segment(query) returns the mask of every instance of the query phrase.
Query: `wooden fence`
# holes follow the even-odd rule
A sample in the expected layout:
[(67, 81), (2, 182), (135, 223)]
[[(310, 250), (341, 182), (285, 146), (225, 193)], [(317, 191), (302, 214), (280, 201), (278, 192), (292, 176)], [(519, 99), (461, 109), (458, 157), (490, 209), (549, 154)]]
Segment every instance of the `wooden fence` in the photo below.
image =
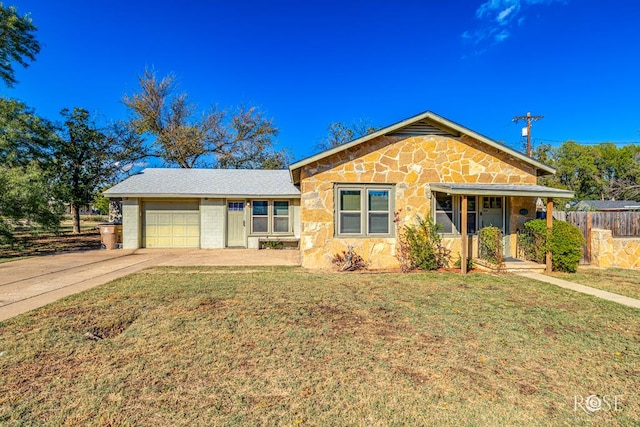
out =
[(574, 225), (580, 229), (586, 241), (583, 251), (582, 264), (589, 264), (591, 259), (590, 243), (591, 237), (591, 230), (595, 228), (611, 230), (613, 237), (640, 237), (640, 212), (567, 212), (566, 221)]

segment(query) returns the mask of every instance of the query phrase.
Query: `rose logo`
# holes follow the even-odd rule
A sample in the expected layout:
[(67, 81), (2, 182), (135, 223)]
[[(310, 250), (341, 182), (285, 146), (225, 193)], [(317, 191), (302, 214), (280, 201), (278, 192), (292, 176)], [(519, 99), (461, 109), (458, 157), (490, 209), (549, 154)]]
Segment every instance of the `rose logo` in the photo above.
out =
[(586, 409), (591, 412), (595, 412), (601, 410), (602, 408), (602, 399), (595, 395), (591, 395), (587, 397), (586, 397), (585, 401)]

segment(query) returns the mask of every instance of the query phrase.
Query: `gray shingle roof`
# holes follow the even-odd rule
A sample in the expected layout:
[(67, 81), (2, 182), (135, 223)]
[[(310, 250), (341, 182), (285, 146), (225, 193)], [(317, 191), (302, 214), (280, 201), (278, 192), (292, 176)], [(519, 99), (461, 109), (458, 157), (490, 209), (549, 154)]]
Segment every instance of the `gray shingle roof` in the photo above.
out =
[(202, 197), (227, 196), (237, 197), (242, 196), (269, 197), (300, 197), (300, 190), (292, 184), (289, 170), (258, 170), (236, 169), (193, 169), (147, 168), (141, 172), (126, 179), (105, 192), (105, 196), (110, 197), (188, 197), (198, 196)]
[(616, 201), (606, 200), (582, 200), (577, 205), (578, 210), (594, 210), (598, 211), (615, 210), (640, 210), (640, 202), (627, 200), (621, 200)]

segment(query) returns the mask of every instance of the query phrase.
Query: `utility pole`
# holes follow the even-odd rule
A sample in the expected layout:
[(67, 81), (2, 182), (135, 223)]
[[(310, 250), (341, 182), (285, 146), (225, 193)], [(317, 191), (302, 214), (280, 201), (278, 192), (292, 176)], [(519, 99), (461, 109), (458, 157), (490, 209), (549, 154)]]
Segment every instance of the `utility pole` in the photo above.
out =
[(526, 116), (517, 116), (513, 118), (513, 122), (517, 122), (521, 120), (526, 120), (527, 124), (527, 154), (528, 157), (532, 157), (531, 134), (531, 122), (539, 120), (545, 117), (540, 115), (538, 116), (532, 116), (529, 111)]

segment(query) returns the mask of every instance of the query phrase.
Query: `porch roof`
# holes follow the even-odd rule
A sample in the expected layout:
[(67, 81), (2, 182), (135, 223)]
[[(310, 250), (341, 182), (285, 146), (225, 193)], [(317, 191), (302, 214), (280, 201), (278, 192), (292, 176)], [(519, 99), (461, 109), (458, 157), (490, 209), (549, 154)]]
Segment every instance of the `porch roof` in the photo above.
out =
[(436, 191), (454, 195), (472, 195), (495, 196), (537, 197), (541, 197), (574, 198), (574, 192), (566, 190), (536, 185), (493, 184), (446, 183), (431, 183), (430, 187), (432, 191)]

